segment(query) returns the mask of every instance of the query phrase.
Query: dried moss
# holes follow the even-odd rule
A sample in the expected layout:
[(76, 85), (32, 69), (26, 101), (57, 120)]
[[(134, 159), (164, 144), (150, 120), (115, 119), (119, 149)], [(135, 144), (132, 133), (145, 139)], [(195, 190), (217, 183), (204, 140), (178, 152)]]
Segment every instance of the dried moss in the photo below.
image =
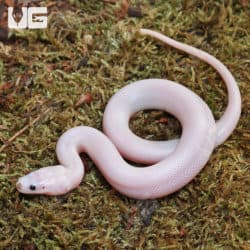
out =
[[(131, 6), (141, 9), (143, 16), (138, 18), (117, 15), (122, 5), (119, 0), (114, 4), (99, 0), (91, 1), (58, 1), (50, 4), (49, 29), (41, 31), (10, 31), (9, 40), (0, 44), (0, 148), (3, 144), (7, 146), (0, 153), (0, 249), (249, 249), (249, 156), (250, 88), (249, 57), (250, 39), (249, 20), (250, 10), (244, 1), (163, 1), (131, 1)], [(227, 99), (224, 84), (214, 69), (194, 58), (151, 39), (138, 36), (135, 31), (140, 27), (151, 28), (162, 32), (176, 39), (200, 48), (217, 57), (229, 67), (239, 84), (243, 100), (242, 115), (236, 130), (226, 142), (215, 150), (204, 170), (188, 185), (177, 193), (161, 199), (150, 201), (136, 201), (120, 195), (110, 187), (91, 161), (87, 159), (89, 171), (79, 188), (61, 197), (29, 197), (19, 194), (15, 188), (15, 182), (18, 177), (32, 170), (57, 162), (54, 149), (59, 136), (68, 129), (81, 124), (101, 128), (102, 115), (107, 101), (120, 88), (136, 80), (148, 78), (167, 78), (181, 83), (200, 95), (209, 105), (218, 119), (226, 106)], [(165, 139), (180, 135), (180, 128), (176, 120), (170, 117), (167, 123), (157, 121), (166, 117), (165, 113), (152, 111), (142, 113), (130, 123), (134, 132), (146, 138)], [(75, 105), (83, 93), (91, 93), (94, 99), (90, 104)], [(84, 39), (84, 35), (91, 35), (93, 39), (92, 45)], [(8, 146), (6, 142), (18, 132), (22, 131)], [(83, 58), (88, 58), (87, 64), (78, 67)], [(42, 2), (46, 7), (50, 1)]]

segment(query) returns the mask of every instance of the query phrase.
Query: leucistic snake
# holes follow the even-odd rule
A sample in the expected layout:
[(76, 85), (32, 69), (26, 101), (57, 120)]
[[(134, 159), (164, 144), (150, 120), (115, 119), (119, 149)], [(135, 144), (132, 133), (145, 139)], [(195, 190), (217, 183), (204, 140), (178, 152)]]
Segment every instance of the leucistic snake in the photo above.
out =
[[(16, 186), (21, 193), (30, 194), (60, 195), (68, 192), (79, 185), (84, 175), (84, 167), (79, 152), (86, 152), (91, 158), (109, 183), (118, 191), (127, 196), (138, 199), (151, 199), (165, 196), (180, 189), (192, 180), (201, 170), (208, 160), (214, 148), (224, 142), (230, 135), (236, 126), (240, 116), (241, 108), (241, 96), (235, 79), (226, 67), (218, 60), (207, 53), (169, 38), (157, 32), (142, 28), (139, 33), (153, 37), (171, 46), (195, 56), (206, 62), (215, 68), (221, 76), (226, 84), (228, 95), (228, 104), (222, 117), (216, 122), (207, 104), (198, 96), (190, 90), (176, 82), (160, 79), (152, 79), (142, 80), (128, 85), (120, 90), (111, 98), (104, 112), (103, 125), (104, 134), (98, 130), (87, 126), (79, 126), (66, 131), (60, 138), (57, 144), (56, 151), (58, 159), (61, 165), (44, 167), (18, 179)], [(182, 128), (181, 138), (167, 141), (151, 141), (143, 139), (133, 134), (129, 128), (129, 120), (132, 115), (141, 110), (154, 109), (164, 110), (174, 115), (181, 122)], [(127, 163), (122, 157), (140, 163), (154, 164), (147, 167), (135, 167)]]

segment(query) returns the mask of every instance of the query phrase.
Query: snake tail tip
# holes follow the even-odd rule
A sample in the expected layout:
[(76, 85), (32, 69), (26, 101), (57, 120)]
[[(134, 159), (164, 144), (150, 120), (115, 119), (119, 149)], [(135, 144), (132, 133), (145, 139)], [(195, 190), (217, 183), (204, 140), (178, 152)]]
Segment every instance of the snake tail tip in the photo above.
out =
[(146, 29), (141, 28), (140, 27), (139, 32), (141, 35), (145, 35), (146, 33)]

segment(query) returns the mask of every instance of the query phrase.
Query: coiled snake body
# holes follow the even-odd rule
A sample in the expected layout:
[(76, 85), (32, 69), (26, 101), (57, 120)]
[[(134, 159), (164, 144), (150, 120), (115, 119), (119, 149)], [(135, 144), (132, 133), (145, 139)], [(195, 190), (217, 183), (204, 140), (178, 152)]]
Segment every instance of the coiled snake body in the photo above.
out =
[[(109, 183), (121, 193), (133, 198), (142, 199), (151, 199), (161, 197), (177, 191), (193, 179), (200, 171), (207, 162), (214, 148), (224, 142), (233, 131), (239, 119), (241, 110), (241, 97), (236, 81), (227, 68), (216, 58), (200, 50), (173, 40), (157, 32), (141, 28), (140, 33), (154, 37), (169, 45), (195, 56), (208, 63), (217, 70), (225, 82), (228, 93), (228, 105), (222, 117), (216, 123), (207, 104), (198, 96), (190, 90), (179, 84), (168, 80), (158, 79), (147, 79), (130, 84), (118, 91), (110, 100), (104, 112), (103, 127), (105, 134), (94, 128), (83, 126), (70, 129), (61, 136), (57, 144), (56, 151), (60, 165), (42, 168), (20, 178), (17, 183), (17, 188), (21, 193), (32, 194), (61, 195), (71, 190), (79, 185), (84, 175), (84, 167), (79, 155), (80, 151), (88, 153)], [(182, 134), (180, 139), (165, 141), (150, 141), (140, 138), (131, 132), (128, 125), (130, 117), (137, 112), (146, 109), (158, 109), (167, 111), (177, 117), (182, 126)], [(122, 157), (138, 162), (154, 164), (148, 167), (135, 167), (127, 163)]]

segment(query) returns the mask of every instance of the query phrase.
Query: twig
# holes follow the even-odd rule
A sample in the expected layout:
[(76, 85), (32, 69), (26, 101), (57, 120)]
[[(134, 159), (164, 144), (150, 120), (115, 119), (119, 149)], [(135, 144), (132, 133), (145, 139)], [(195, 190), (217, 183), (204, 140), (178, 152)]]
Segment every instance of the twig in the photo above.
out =
[(47, 114), (50, 110), (50, 108), (49, 108), (44, 111), (46, 112), (44, 112), (28, 124), (25, 126), (11, 137), (9, 140), (4, 143), (0, 149), (0, 153), (7, 147), (9, 146), (11, 142), (12, 142), (19, 136), (23, 133), (29, 128), (35, 124), (38, 120), (40, 120), (41, 117)]

